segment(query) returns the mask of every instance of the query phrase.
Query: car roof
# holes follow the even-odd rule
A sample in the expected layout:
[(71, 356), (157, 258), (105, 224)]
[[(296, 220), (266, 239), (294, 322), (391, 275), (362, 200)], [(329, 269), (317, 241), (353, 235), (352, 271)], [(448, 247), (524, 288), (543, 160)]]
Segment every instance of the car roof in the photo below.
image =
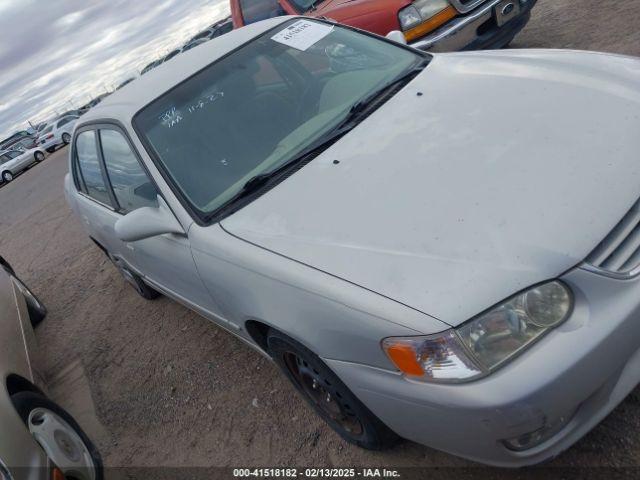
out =
[(160, 65), (114, 93), (86, 113), (82, 118), (82, 124), (108, 119), (115, 119), (125, 124), (129, 124), (133, 115), (143, 107), (167, 91), (233, 50), (270, 29), (294, 17), (277, 17), (243, 27), (216, 38), (173, 58), (171, 62)]

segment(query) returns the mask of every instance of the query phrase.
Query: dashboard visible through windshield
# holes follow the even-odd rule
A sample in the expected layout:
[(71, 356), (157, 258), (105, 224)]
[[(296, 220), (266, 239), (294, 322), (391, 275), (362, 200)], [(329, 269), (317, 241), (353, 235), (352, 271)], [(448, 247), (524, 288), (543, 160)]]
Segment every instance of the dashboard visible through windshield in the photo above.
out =
[(303, 151), (340, 123), (357, 103), (425, 61), (425, 57), (389, 42), (342, 27), (310, 19), (293, 19), (258, 37), (201, 71), (156, 100), (135, 115), (134, 124), (156, 161), (179, 192), (201, 218), (206, 218), (236, 196), (250, 179), (276, 169)]

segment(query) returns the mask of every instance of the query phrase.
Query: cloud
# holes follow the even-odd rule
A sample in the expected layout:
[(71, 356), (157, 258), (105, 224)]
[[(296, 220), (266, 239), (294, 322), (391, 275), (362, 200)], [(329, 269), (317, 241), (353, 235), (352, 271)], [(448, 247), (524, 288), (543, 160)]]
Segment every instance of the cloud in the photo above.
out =
[(0, 139), (10, 135), (13, 131), (28, 128), (28, 119), (35, 124), (65, 110), (82, 105), (92, 98), (135, 74), (148, 63), (180, 45), (189, 37), (229, 14), (228, 0), (136, 0), (111, 0), (107, 3), (75, 0), (59, 0), (48, 2), (0, 0), (0, 28), (6, 41), (0, 43)]

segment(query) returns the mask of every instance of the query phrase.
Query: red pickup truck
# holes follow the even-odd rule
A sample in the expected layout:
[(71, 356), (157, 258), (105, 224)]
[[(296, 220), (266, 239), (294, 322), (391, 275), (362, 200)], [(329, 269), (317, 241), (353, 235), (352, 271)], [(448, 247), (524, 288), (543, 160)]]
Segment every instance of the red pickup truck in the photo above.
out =
[(392, 31), (402, 31), (408, 44), (423, 50), (438, 51), (452, 51), (505, 47), (527, 23), (536, 0), (325, 0), (230, 0), (233, 22), (235, 28), (279, 15), (301, 15), (325, 18), (385, 36)]

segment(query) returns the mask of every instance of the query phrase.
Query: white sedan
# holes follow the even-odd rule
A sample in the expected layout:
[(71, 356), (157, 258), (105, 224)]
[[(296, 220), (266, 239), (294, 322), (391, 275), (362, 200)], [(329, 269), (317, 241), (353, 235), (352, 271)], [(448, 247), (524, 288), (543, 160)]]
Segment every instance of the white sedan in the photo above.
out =
[(192, 308), (269, 356), (325, 421), (349, 442), (371, 449), (390, 447), (401, 437), (492, 465), (519, 466), (548, 460), (573, 444), (609, 413), (640, 382), (640, 61), (636, 58), (587, 52), (531, 50), (429, 54), (388, 39), (323, 20), (283, 17), (240, 28), (179, 56), (117, 92), (86, 114), (74, 132), (66, 188), (68, 200), (89, 234), (142, 296), (150, 299), (162, 293)]
[(38, 148), (33, 149), (23, 150), (11, 150), (0, 152), (0, 182), (8, 183), (13, 180), (15, 176), (32, 165), (41, 162), (45, 157), (44, 152)]
[(44, 128), (40, 134), (37, 143), (39, 147), (44, 149), (51, 154), (58, 146), (67, 145), (70, 141), (74, 126), (79, 117), (75, 116), (65, 116), (65, 117), (58, 119), (53, 123)]

